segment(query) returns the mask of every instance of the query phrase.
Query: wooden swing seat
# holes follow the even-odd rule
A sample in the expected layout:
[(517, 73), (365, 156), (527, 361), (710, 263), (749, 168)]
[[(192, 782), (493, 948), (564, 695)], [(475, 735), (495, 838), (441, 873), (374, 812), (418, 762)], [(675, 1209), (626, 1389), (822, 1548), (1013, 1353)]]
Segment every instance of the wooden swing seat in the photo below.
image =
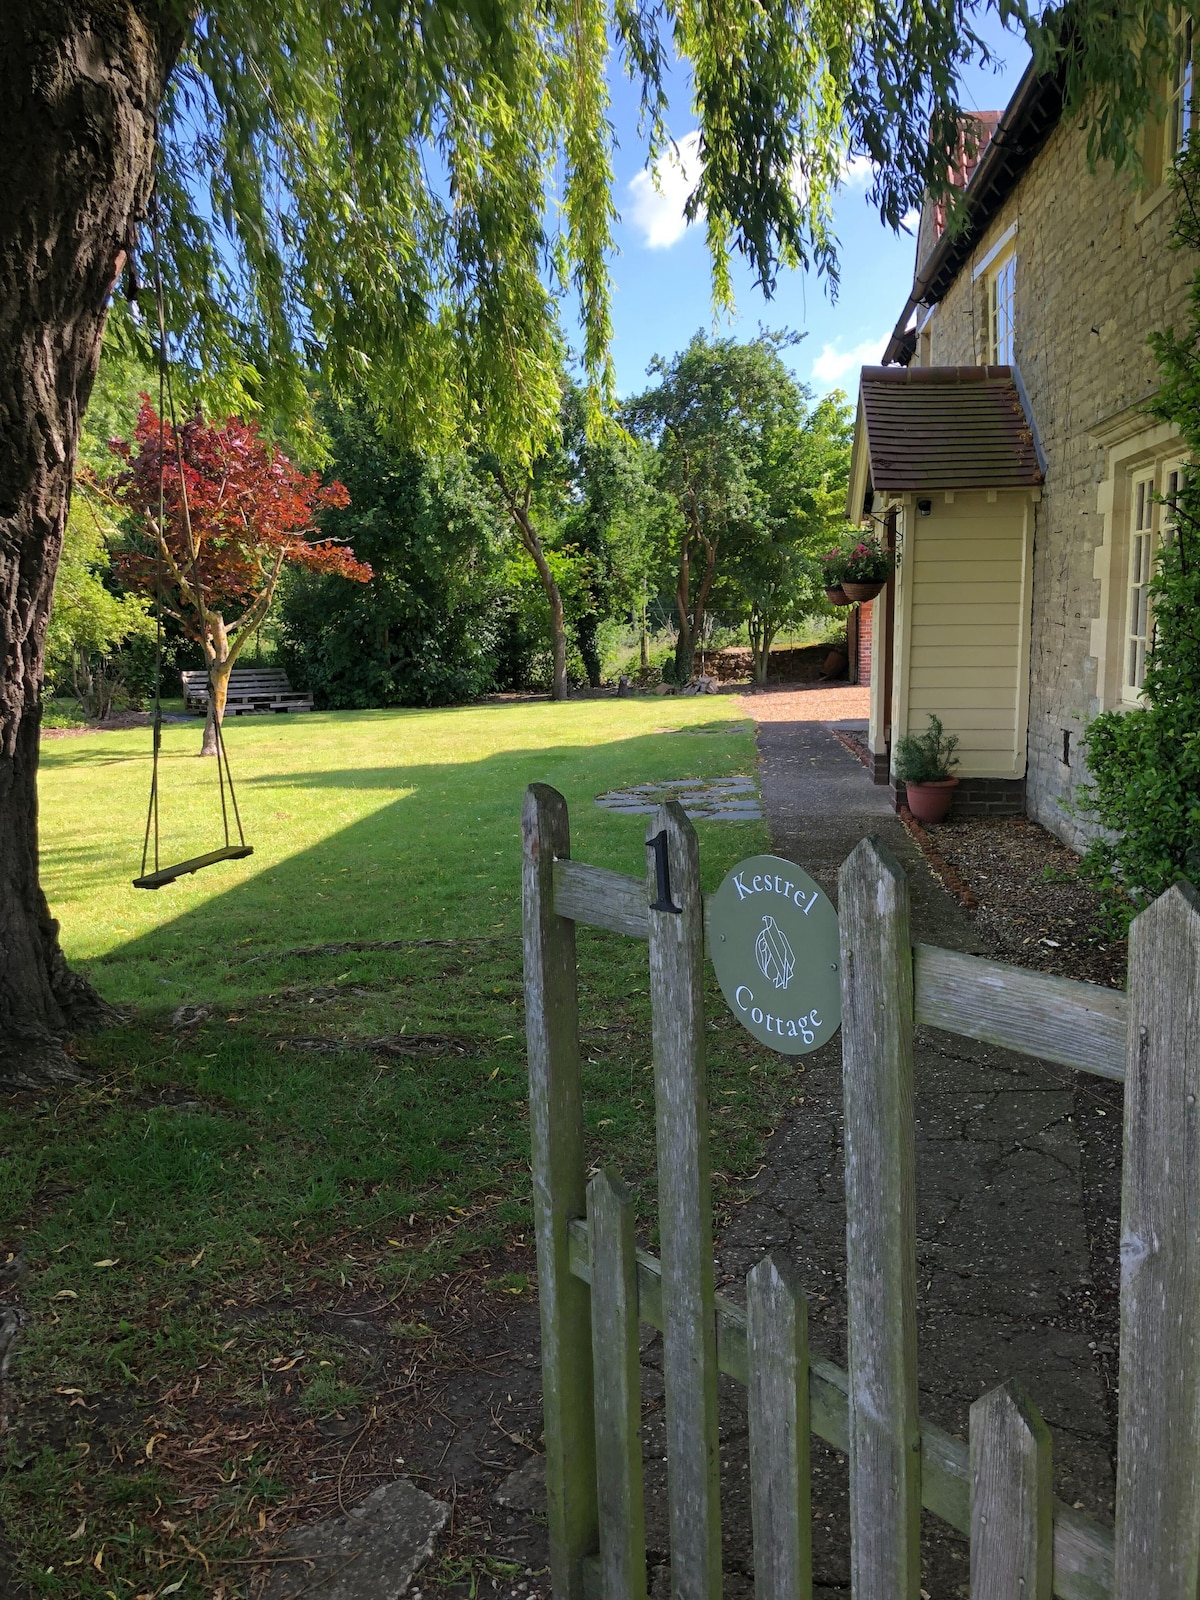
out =
[(173, 882), (182, 877), (223, 861), (248, 857), (254, 853), (252, 845), (238, 844), (224, 847), (183, 861), (132, 880), (132, 887), (149, 890), (156, 890)]

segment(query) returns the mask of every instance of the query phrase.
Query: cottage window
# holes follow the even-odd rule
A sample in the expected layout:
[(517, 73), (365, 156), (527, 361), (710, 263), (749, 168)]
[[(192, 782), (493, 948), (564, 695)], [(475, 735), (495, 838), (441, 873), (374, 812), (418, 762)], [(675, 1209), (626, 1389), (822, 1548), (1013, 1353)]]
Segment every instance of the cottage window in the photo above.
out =
[(1140, 695), (1144, 684), (1147, 652), (1152, 635), (1152, 622), (1149, 589), (1154, 573), (1157, 549), (1156, 532), (1157, 510), (1155, 473), (1136, 476), (1131, 484), (1127, 628), (1123, 693), (1125, 699), (1136, 700)]
[(1181, 11), (1176, 13), (1168, 114), (1166, 154), (1170, 162), (1186, 148), (1195, 117), (1194, 99), (1193, 18)]
[(1162, 492), (1163, 503), (1160, 514), (1161, 528), (1161, 543), (1169, 545), (1174, 536), (1177, 520), (1177, 505), (1178, 497), (1183, 487), (1183, 466), (1181, 462), (1168, 463), (1164, 472)]
[(989, 362), (998, 365), (1011, 365), (1014, 358), (1013, 343), (1016, 260), (1015, 253), (1010, 253), (994, 268), (988, 279)]
[(1148, 421), (1137, 405), (1112, 415), (1089, 432), (1092, 441), (1107, 452), (1107, 468), (1098, 483), (1097, 508), (1103, 523), (1103, 541), (1095, 553), (1094, 575), (1100, 582), (1099, 606), (1091, 625), (1091, 654), (1097, 661), (1094, 709), (1101, 711), (1137, 705), (1143, 700), (1147, 660), (1154, 641), (1154, 618), (1150, 590), (1155, 576), (1159, 551), (1170, 544), (1180, 514), (1174, 506), (1193, 469), (1183, 453), (1183, 443), (1171, 424)]

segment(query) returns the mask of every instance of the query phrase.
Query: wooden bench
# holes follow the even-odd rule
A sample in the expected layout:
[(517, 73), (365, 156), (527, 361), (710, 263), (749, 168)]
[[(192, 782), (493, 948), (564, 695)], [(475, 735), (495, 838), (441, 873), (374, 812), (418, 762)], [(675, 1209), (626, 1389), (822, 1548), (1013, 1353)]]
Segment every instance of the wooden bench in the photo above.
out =
[[(313, 711), (312, 695), (293, 690), (284, 670), (275, 668), (234, 668), (230, 674), (225, 711), (226, 716), (265, 712)], [(206, 714), (208, 707), (208, 676), (206, 671), (189, 670), (180, 672), (186, 709)]]

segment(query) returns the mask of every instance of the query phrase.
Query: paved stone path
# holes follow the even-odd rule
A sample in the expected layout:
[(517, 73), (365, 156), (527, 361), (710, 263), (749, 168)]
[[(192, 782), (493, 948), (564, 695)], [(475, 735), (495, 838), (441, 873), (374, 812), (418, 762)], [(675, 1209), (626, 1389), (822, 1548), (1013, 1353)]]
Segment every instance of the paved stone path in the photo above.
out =
[[(985, 1389), (1010, 1376), (1025, 1383), (1054, 1432), (1056, 1493), (1096, 1515), (1111, 1516), (1110, 1397), (1079, 1302), (1090, 1299), (1091, 1265), (1069, 1074), (1061, 1069), (923, 1028), (917, 1034), (917, 1200), (921, 1408), (924, 1416), (965, 1439), (969, 1404)], [(977, 933), (932, 875), (890, 808), (886, 788), (874, 786), (860, 763), (822, 726), (824, 721), (861, 715), (861, 691), (795, 691), (745, 700), (759, 722), (762, 797), (775, 853), (804, 866), (835, 897), (837, 868), (865, 833), (879, 835), (910, 873), (915, 939), (980, 952)], [(723, 1292), (739, 1294), (744, 1274), (767, 1249), (780, 1249), (793, 1260), (810, 1296), (810, 1332), (815, 1348), (844, 1364), (844, 1214), (841, 1139), (840, 1045), (839, 1040), (803, 1059), (803, 1098), (772, 1138), (754, 1194), (718, 1244)], [(824, 1446), (814, 1448), (815, 1576), (820, 1597), (849, 1592), (846, 1463)], [(735, 1597), (751, 1569), (745, 1498), (744, 1395), (731, 1384), (723, 1400), (728, 1589)], [(959, 1600), (969, 1594), (966, 1540), (927, 1516), (922, 1587), (931, 1600)]]
[(596, 805), (626, 815), (650, 815), (663, 803), (677, 800), (690, 818), (741, 822), (762, 819), (757, 781), (752, 777), (735, 776), (708, 780), (687, 780), (636, 785), (604, 793), (596, 797)]

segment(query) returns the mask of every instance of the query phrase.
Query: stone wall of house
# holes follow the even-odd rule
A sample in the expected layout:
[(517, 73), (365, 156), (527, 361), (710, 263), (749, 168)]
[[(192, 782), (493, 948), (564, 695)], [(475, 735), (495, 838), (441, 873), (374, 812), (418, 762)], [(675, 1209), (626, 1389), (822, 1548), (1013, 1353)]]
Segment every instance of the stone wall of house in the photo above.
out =
[[(1074, 845), (1086, 841), (1087, 827), (1061, 807), (1085, 777), (1079, 737), (1097, 710), (1097, 660), (1089, 653), (1091, 620), (1099, 614), (1100, 584), (1094, 576), (1094, 552), (1104, 537), (1096, 490), (1107, 469), (1107, 454), (1088, 435), (1098, 423), (1145, 399), (1156, 387), (1156, 367), (1146, 342), (1150, 331), (1182, 323), (1196, 257), (1167, 248), (1174, 202), (1161, 191), (1158, 203), (1138, 199), (1128, 182), (1106, 170), (1088, 171), (1085, 133), (1060, 125), (1019, 183), (930, 322), (929, 360), (933, 365), (978, 364), (988, 360), (985, 277), (972, 282), (972, 272), (1010, 226), (1016, 224), (1015, 358), (1047, 465), (1035, 536), (1027, 801), (1029, 814)], [(1069, 761), (1064, 761), (1064, 732), (1070, 732)]]

